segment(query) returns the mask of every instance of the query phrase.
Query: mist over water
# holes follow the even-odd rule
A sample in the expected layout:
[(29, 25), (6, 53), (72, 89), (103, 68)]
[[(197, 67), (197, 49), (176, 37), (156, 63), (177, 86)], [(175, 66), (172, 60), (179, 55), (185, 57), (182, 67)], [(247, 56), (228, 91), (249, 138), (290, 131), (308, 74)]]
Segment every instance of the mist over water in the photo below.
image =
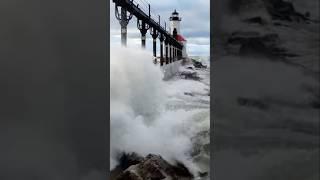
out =
[[(172, 163), (179, 161), (183, 163), (193, 172), (198, 171), (198, 166), (193, 163), (190, 153), (193, 147), (192, 139), (205, 125), (208, 129), (209, 120), (208, 111), (207, 116), (203, 116), (203, 110), (199, 109), (186, 110), (182, 108), (172, 108), (169, 104), (173, 102), (172, 98), (177, 99), (174, 91), (179, 91), (183, 94), (183, 89), (179, 88), (179, 83), (174, 85), (169, 82), (163, 81), (164, 75), (160, 67), (152, 62), (153, 56), (149, 53), (141, 50), (133, 49), (111, 48), (111, 76), (110, 103), (111, 107), (110, 111), (111, 119), (111, 161), (110, 168), (112, 169), (118, 164), (117, 160), (122, 152), (129, 153), (135, 152), (142, 156), (145, 156), (151, 153), (160, 155), (165, 159)], [(207, 123), (200, 122), (205, 120)]]

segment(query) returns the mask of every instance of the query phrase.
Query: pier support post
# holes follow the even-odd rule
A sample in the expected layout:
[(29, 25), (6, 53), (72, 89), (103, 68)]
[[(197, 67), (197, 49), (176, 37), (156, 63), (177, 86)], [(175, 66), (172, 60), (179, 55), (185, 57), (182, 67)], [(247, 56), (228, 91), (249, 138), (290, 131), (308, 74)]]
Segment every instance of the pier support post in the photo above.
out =
[(178, 48), (176, 48), (176, 54), (177, 60), (179, 60), (178, 53)]
[(171, 56), (170, 61), (170, 63), (172, 63), (174, 59), (172, 58), (174, 58), (173, 55), (173, 45), (171, 43), (170, 54), (170, 58)]
[(179, 57), (178, 59), (178, 54), (177, 51), (178, 53), (178, 48), (175, 49), (176, 58), (178, 61)]
[(176, 48), (176, 55), (178, 61), (179, 59), (178, 52), (178, 48)]
[(126, 21), (127, 16), (127, 12), (125, 8), (122, 7), (121, 10), (121, 23), (120, 21), (121, 27), (121, 43), (123, 46), (127, 46), (127, 25), (128, 23)]
[(156, 40), (158, 39), (154, 38), (153, 39), (153, 55), (156, 59)]
[(174, 49), (176, 47), (172, 46), (172, 62), (176, 61), (175, 60)]
[(156, 41), (159, 33), (157, 32), (156, 28), (152, 27), (150, 30), (150, 33), (153, 39), (153, 55), (156, 59), (156, 48), (157, 50), (156, 45)]
[(118, 20), (119, 20), (121, 27), (121, 42), (122, 46), (127, 46), (127, 26), (133, 15), (134, 14), (131, 14), (127, 15), (127, 11), (126, 7), (121, 6), (121, 11), (119, 14), (119, 6), (116, 5), (115, 8), (115, 15)]
[(169, 64), (169, 60), (168, 51), (168, 41), (166, 37), (165, 44), (165, 51), (166, 59), (165, 57), (166, 60), (166, 64)]
[(179, 54), (178, 53), (179, 49), (177, 48), (176, 52), (178, 61), (180, 58), (179, 59)]
[(146, 47), (146, 33), (142, 34), (141, 35), (141, 46), (144, 50)]
[(172, 63), (172, 47), (170, 43), (169, 46), (169, 63)]
[(162, 33), (160, 36), (160, 64), (162, 67), (164, 59), (163, 56), (163, 46), (164, 36)]
[(180, 59), (179, 54), (179, 48), (177, 48), (177, 53), (176, 51), (177, 55), (177, 59), (179, 60)]
[(173, 51), (174, 55), (174, 61), (176, 61), (176, 48), (175, 45), (173, 50), (175, 51)]
[(178, 48), (175, 49), (176, 57), (177, 61), (179, 58), (178, 59), (178, 55), (177, 51), (178, 53)]
[(172, 51), (173, 55), (172, 53), (173, 60), (171, 61), (175, 62), (175, 53), (174, 55), (175, 46), (172, 46)]
[(140, 30), (141, 34), (141, 45), (142, 49), (145, 49), (146, 45), (146, 35), (148, 28), (149, 30), (149, 25), (145, 23), (146, 22), (142, 20), (140, 24), (140, 20), (137, 20), (137, 28)]
[(171, 46), (172, 50), (172, 62), (174, 62), (174, 46), (173, 45)]

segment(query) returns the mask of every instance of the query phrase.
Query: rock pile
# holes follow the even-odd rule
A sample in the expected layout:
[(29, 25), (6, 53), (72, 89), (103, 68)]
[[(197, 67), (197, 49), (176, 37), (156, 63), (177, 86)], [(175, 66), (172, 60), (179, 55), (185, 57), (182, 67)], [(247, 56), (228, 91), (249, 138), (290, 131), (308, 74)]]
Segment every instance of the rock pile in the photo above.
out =
[(174, 166), (162, 158), (161, 156), (150, 154), (144, 158), (139, 156), (135, 154), (124, 154), (120, 159), (120, 165), (116, 169), (112, 171), (112, 175), (111, 180), (159, 180), (163, 179), (182, 180), (189, 180), (193, 179), (193, 176), (187, 168), (183, 164), (178, 162)]

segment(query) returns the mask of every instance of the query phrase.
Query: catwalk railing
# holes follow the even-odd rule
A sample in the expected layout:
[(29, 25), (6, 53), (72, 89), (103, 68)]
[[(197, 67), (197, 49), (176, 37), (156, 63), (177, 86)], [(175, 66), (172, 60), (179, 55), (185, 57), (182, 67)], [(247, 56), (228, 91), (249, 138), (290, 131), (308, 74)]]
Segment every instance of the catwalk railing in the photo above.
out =
[[(160, 64), (163, 65), (164, 63), (168, 64), (182, 58), (182, 54), (183, 44), (175, 39), (176, 34), (172, 34), (166, 30), (166, 22), (164, 28), (161, 24), (161, 17), (162, 16), (158, 15), (158, 20), (154, 20), (155, 16), (151, 9), (151, 5), (143, 0), (113, 0), (115, 7), (115, 17), (119, 20), (121, 28), (121, 43), (123, 46), (127, 46), (127, 28), (128, 24), (134, 15), (137, 19), (137, 27), (140, 31), (141, 35), (141, 45), (144, 49), (146, 45), (146, 34), (149, 30), (151, 36), (153, 40), (153, 54), (156, 59), (157, 52), (157, 37), (160, 41)], [(165, 44), (165, 58), (164, 55), (163, 48), (163, 44)]]

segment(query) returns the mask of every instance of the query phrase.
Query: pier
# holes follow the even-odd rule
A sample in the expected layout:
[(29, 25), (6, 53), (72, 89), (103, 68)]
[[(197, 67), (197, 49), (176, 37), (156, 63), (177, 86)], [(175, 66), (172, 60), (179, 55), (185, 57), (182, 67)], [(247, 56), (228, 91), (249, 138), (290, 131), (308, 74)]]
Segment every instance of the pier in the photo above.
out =
[(156, 59), (157, 49), (157, 39), (159, 39), (160, 45), (160, 65), (167, 64), (171, 63), (177, 60), (182, 58), (182, 51), (184, 46), (181, 42), (177, 41), (175, 37), (178, 34), (168, 32), (166, 25), (168, 23), (161, 24), (161, 17), (159, 14), (156, 20), (151, 15), (151, 6), (148, 2), (147, 10), (141, 6), (142, 1), (134, 0), (112, 0), (115, 5), (115, 17), (118, 19), (121, 26), (121, 42), (122, 46), (127, 46), (127, 26), (134, 15), (137, 19), (137, 28), (141, 34), (141, 47), (144, 48), (146, 47), (146, 35), (148, 31), (149, 31), (153, 41), (153, 55)]

